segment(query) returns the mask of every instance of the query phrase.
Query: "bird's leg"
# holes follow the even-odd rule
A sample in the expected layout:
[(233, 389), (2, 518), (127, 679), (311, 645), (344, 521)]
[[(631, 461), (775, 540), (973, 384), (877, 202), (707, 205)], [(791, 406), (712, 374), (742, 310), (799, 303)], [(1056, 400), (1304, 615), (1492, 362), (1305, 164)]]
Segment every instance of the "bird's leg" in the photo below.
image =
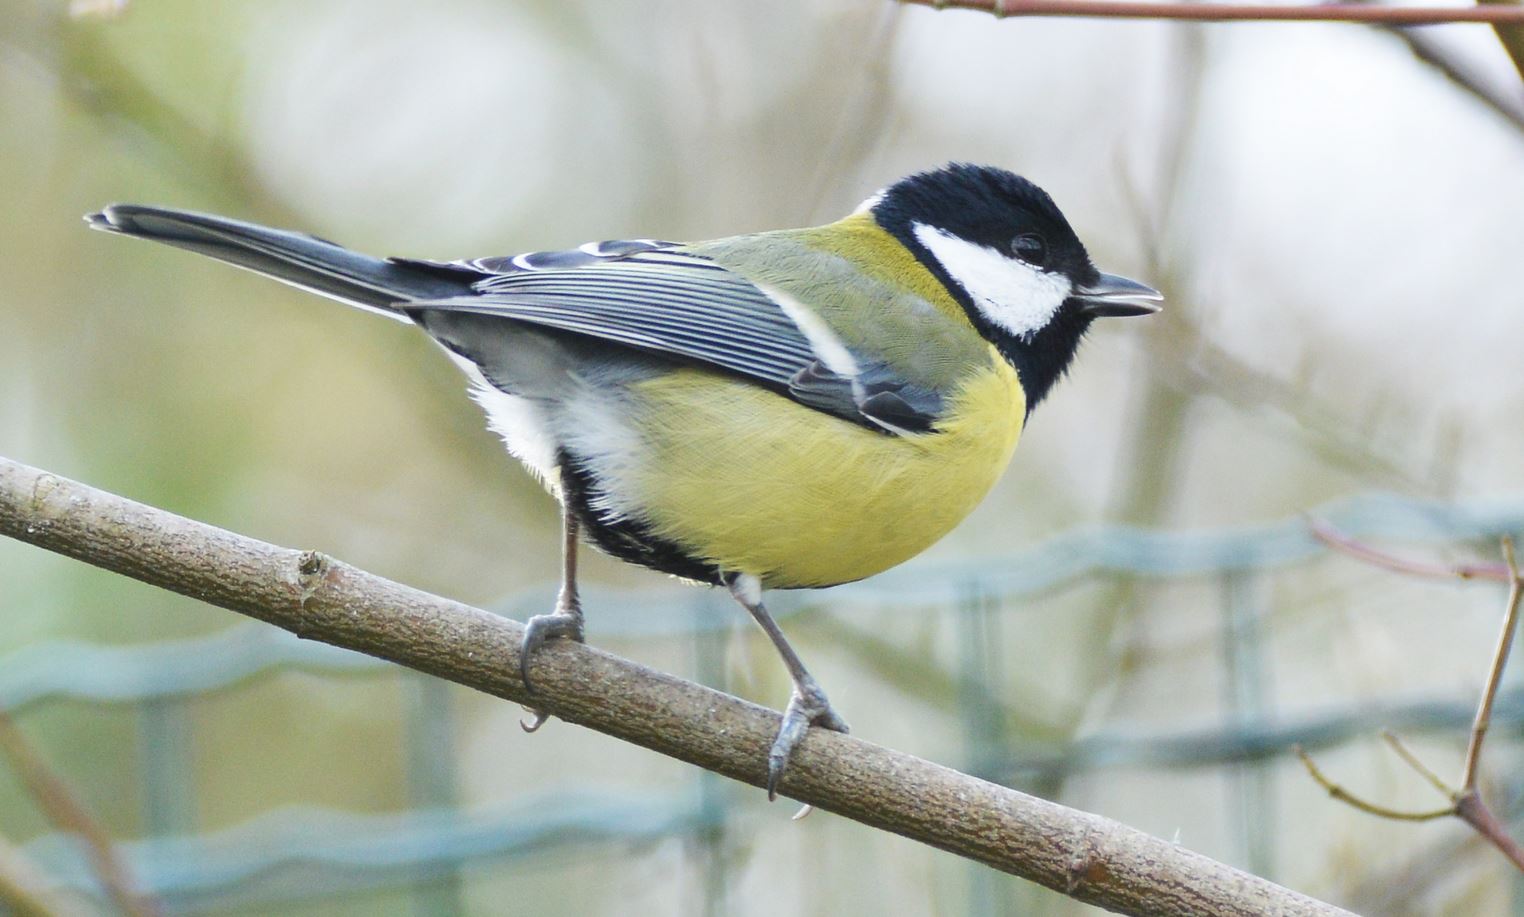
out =
[[(527, 690), (532, 694), (534, 690), (529, 674), (529, 665), (532, 655), (548, 638), (563, 637), (584, 643), (584, 620), (578, 596), (576, 580), (579, 524), (570, 507), (563, 505), (562, 516), (563, 541), (562, 550), (562, 581), (553, 613), (533, 616), (527, 622), (521, 644), (519, 656), (520, 674)], [(548, 714), (534, 709), (532, 722), (521, 724), (527, 732), (534, 732), (549, 718)]]
[(743, 605), (768, 636), (788, 669), (794, 685), (790, 701), (785, 711), (781, 727), (769, 753), (767, 789), (770, 800), (775, 799), (778, 788), (792, 752), (811, 725), (843, 733), (849, 732), (848, 725), (832, 708), (824, 691), (807, 670), (761, 601), (761, 585), (758, 577), (747, 574), (734, 574), (726, 577), (726, 584), (734, 598)]

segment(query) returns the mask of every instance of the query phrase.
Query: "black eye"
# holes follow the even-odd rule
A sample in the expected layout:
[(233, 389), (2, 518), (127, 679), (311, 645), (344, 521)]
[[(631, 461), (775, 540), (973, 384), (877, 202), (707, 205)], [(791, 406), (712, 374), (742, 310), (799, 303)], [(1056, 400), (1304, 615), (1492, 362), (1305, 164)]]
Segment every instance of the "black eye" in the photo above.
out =
[(1048, 254), (1047, 246), (1042, 236), (1036, 233), (1023, 233), (1018, 235), (1011, 241), (1010, 246), (1012, 255), (1028, 263), (1038, 267), (1044, 266), (1047, 260)]

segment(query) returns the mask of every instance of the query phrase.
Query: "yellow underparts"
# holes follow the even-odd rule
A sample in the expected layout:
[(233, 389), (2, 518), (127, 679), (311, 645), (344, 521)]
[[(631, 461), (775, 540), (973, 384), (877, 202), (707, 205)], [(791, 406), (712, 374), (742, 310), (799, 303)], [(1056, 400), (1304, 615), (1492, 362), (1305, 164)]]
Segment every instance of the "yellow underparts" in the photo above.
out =
[(797, 404), (777, 394), (698, 369), (681, 370), (635, 385), (642, 452), (634, 485), (653, 532), (727, 571), (756, 574), (766, 587), (825, 586), (869, 577), (917, 555), (945, 535), (981, 501), (1006, 467), (1019, 437), (1025, 412), (1024, 396), (1013, 369), (991, 349), (989, 363), (970, 373), (953, 397), (944, 421), (934, 432), (904, 436), (881, 434)]

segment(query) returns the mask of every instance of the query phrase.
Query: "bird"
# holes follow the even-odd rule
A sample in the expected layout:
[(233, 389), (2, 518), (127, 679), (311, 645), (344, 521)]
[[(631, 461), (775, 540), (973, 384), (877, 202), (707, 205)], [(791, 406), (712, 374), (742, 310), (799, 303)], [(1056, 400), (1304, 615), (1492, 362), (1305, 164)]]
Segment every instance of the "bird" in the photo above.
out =
[[(641, 239), (595, 242), (571, 249), (449, 261), (371, 257), (307, 234), (167, 207), (115, 204), (85, 218), (92, 228), (183, 248), (412, 325), (426, 333), (463, 369), (490, 428), (561, 504), (562, 578), (554, 609), (527, 620), (518, 657), (522, 682), (532, 692), (532, 660), (548, 639), (585, 640), (577, 583), (577, 551), (583, 539), (615, 558), (701, 584), (724, 587), (768, 635), (789, 673), (793, 688), (767, 759), (767, 795), (776, 798), (794, 751), (812, 726), (846, 734), (848, 727), (765, 607), (764, 589), (823, 588), (870, 577), (918, 555), (952, 529), (982, 500), (1008, 465), (1029, 416), (1068, 369), (1093, 319), (1156, 313), (1164, 296), (1143, 283), (1100, 271), (1050, 195), (1026, 178), (994, 166), (953, 162), (896, 180), (836, 222), (813, 227), (756, 232), (696, 243)], [(536, 711), (529, 732), (548, 719)]]

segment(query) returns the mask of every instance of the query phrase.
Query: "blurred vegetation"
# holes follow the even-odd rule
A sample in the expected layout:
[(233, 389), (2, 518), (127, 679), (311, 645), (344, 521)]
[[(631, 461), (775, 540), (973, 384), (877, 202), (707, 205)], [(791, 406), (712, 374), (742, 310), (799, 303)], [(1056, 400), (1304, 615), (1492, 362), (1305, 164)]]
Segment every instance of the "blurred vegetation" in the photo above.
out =
[[(73, 18), (57, 0), (0, 0), (0, 453), (264, 540), (324, 550), (386, 576), (482, 605), (554, 580), (557, 548), (555, 507), (487, 434), (454, 369), (413, 331), (191, 256), (87, 233), (78, 218), (112, 200), (161, 202), (304, 229), (369, 251), (433, 257), (497, 254), (627, 236), (698, 238), (829, 220), (898, 175), (958, 158), (1019, 170), (1052, 192), (1104, 268), (1154, 281), (1170, 298), (1158, 320), (1096, 328), (1070, 378), (1035, 415), (1012, 468), (985, 506), (910, 571), (971, 570), (963, 597), (914, 608), (820, 594), (784, 622), (841, 710), (862, 736), (996, 777), (1006, 762), (1091, 737), (1250, 728), (1426, 698), (1466, 703), (1482, 676), (1500, 599), (1489, 588), (1415, 582), (1335, 559), (1231, 577), (1099, 577), (1000, 602), (980, 583), (1020, 551), (1071, 530), (1109, 523), (1191, 530), (1278, 521), (1326, 500), (1376, 489), (1436, 499), (1502, 500), (1520, 492), (1523, 295), (1517, 288), (1524, 154), (1519, 122), (1417, 56), (1402, 35), (1350, 26), (1215, 26), (1012, 20), (869, 3), (644, 3), (136, 0), (115, 15)], [(515, 708), (382, 669), (345, 675), (285, 670), (186, 698), (111, 704), (54, 697), (19, 710), (16, 721), (116, 838), (230, 830), (298, 807), (380, 815), (436, 806), (489, 814), (583, 790), (697, 806), (688, 827), (598, 836), (566, 828), (513, 855), (379, 876), (309, 865), (167, 904), (222, 913), (1079, 913), (1079, 904), (823, 814), (797, 825), (759, 794), (560, 724), (525, 738)], [(1081, 768), (1017, 785), (1117, 818), (1340, 904), (1387, 913), (1505, 913), (1519, 890), (1505, 863), (1452, 825), (1397, 828), (1329, 803), (1287, 753), (1257, 763)], [(593, 642), (776, 706), (788, 685), (769, 648), (719, 598), (590, 557)], [(0, 658), (56, 640), (125, 645), (212, 635), (239, 624), (235, 616), (15, 544), (0, 544)], [(1426, 800), (1427, 788), (1382, 751), (1375, 720), (1319, 759), (1345, 781), (1397, 802)], [(1518, 76), (1489, 28), (1429, 30), (1446, 56), (1518, 96)], [(48, 862), (46, 820), (13, 775), (0, 767), (0, 833)], [(639, 635), (637, 599), (732, 616), (721, 633)], [(1484, 767), (1501, 792), (1518, 796), (1516, 723), (1499, 730)], [(1463, 733), (1420, 736), (1428, 761), (1459, 760)]]

